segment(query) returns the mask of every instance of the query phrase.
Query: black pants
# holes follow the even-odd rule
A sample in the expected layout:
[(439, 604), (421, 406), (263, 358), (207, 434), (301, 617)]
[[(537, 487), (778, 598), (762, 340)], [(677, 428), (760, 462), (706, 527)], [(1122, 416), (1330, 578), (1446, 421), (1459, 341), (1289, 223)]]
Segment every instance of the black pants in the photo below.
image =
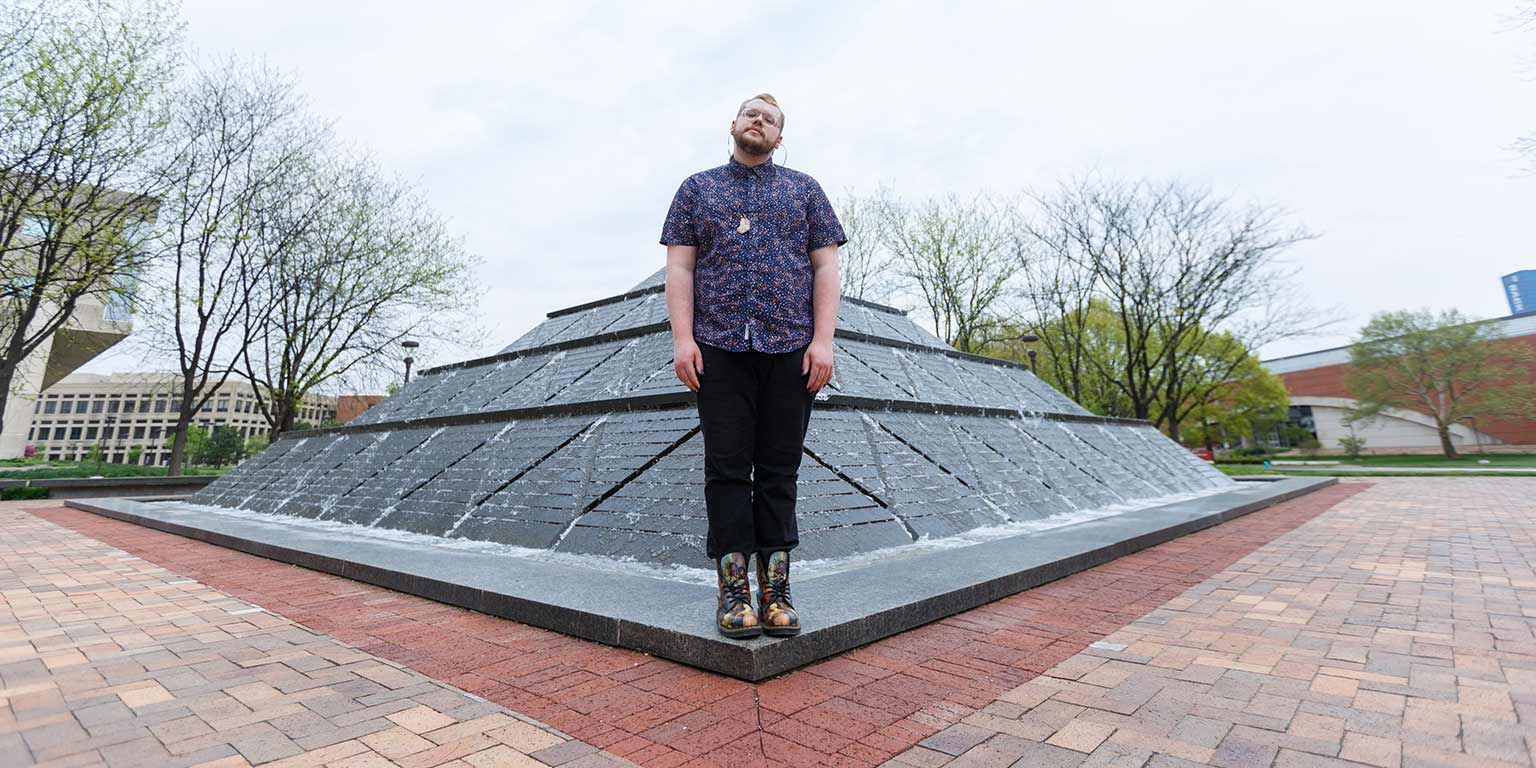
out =
[(799, 543), (795, 510), (797, 494), (796, 483), (814, 394), (806, 390), (808, 376), (801, 373), (805, 348), (777, 355), (753, 351), (732, 352), (701, 344), (704, 371), (700, 379), (698, 405), (705, 450), (705, 494), (708, 522), (707, 553), (713, 561), (730, 552), (752, 553), (793, 549)]

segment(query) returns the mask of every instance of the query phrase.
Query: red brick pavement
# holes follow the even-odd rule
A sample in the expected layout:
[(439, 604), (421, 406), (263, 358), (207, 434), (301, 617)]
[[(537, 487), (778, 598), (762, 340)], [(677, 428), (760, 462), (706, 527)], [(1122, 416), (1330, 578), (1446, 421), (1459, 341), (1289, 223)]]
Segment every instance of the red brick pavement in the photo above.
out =
[(588, 743), (646, 766), (859, 765), (877, 765), (968, 715), (1221, 570), (1266, 543), (1369, 486), (1348, 482), (1278, 505), (855, 650), (760, 684), (746, 683), (623, 649), (613, 648), (70, 509), (40, 508), (35, 514), (268, 609), (376, 655), (410, 667), (546, 723)]

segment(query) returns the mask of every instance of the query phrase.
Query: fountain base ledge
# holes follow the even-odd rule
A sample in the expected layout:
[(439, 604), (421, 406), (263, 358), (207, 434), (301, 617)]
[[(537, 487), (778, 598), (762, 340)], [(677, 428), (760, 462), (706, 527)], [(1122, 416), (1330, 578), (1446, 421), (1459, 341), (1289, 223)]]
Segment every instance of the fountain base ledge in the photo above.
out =
[(1320, 489), (1336, 482), (1333, 478), (1270, 478), (1239, 483), (1235, 489), (1195, 499), (955, 548), (872, 561), (860, 567), (794, 582), (804, 630), (794, 638), (731, 640), (718, 635), (713, 626), (715, 590), (710, 586), (490, 553), (445, 548), (433, 549), (331, 531), (307, 531), (244, 517), (210, 515), (196, 507), (169, 502), (116, 498), (67, 500), (67, 506), (205, 542), (618, 647), (627, 648), (745, 680), (758, 681)]

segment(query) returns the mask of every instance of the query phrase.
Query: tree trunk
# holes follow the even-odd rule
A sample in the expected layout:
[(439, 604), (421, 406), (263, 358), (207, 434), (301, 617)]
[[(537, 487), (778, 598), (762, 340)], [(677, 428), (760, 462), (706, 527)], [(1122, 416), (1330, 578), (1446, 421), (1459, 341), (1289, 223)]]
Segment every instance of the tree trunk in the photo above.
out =
[(188, 421), (183, 418), (179, 417), (172, 436), (172, 449), (166, 476), (179, 476), (182, 472), (187, 436)]
[(4, 423), (5, 409), (8, 404), (11, 388), (16, 370), (16, 365), (0, 364), (0, 431), (4, 430)]
[(1448, 459), (1458, 459), (1459, 455), (1451, 439), (1450, 429), (1449, 425), (1438, 425), (1438, 433), (1444, 457)]
[(1168, 437), (1176, 443), (1180, 443), (1180, 423), (1175, 419), (1169, 418), (1167, 423)]

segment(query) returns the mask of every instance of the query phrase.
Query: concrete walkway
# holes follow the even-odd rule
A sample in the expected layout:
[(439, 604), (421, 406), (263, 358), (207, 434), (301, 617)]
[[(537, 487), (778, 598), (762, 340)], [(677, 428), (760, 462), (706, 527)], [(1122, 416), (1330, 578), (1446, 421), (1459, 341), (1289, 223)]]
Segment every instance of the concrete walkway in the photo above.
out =
[(892, 763), (913, 766), (1190, 766), (1458, 766), (1496, 768), (1533, 765), (1536, 734), (1536, 481), (1519, 478), (1445, 479), (1385, 479), (1243, 558), (1225, 570), (899, 756)]
[(576, 768), (630, 765), (535, 721), (391, 662), (348, 646), (209, 587), (20, 510), (36, 501), (0, 504), (0, 766), (245, 766), (369, 768), (388, 765), (470, 767), (567, 765)]

